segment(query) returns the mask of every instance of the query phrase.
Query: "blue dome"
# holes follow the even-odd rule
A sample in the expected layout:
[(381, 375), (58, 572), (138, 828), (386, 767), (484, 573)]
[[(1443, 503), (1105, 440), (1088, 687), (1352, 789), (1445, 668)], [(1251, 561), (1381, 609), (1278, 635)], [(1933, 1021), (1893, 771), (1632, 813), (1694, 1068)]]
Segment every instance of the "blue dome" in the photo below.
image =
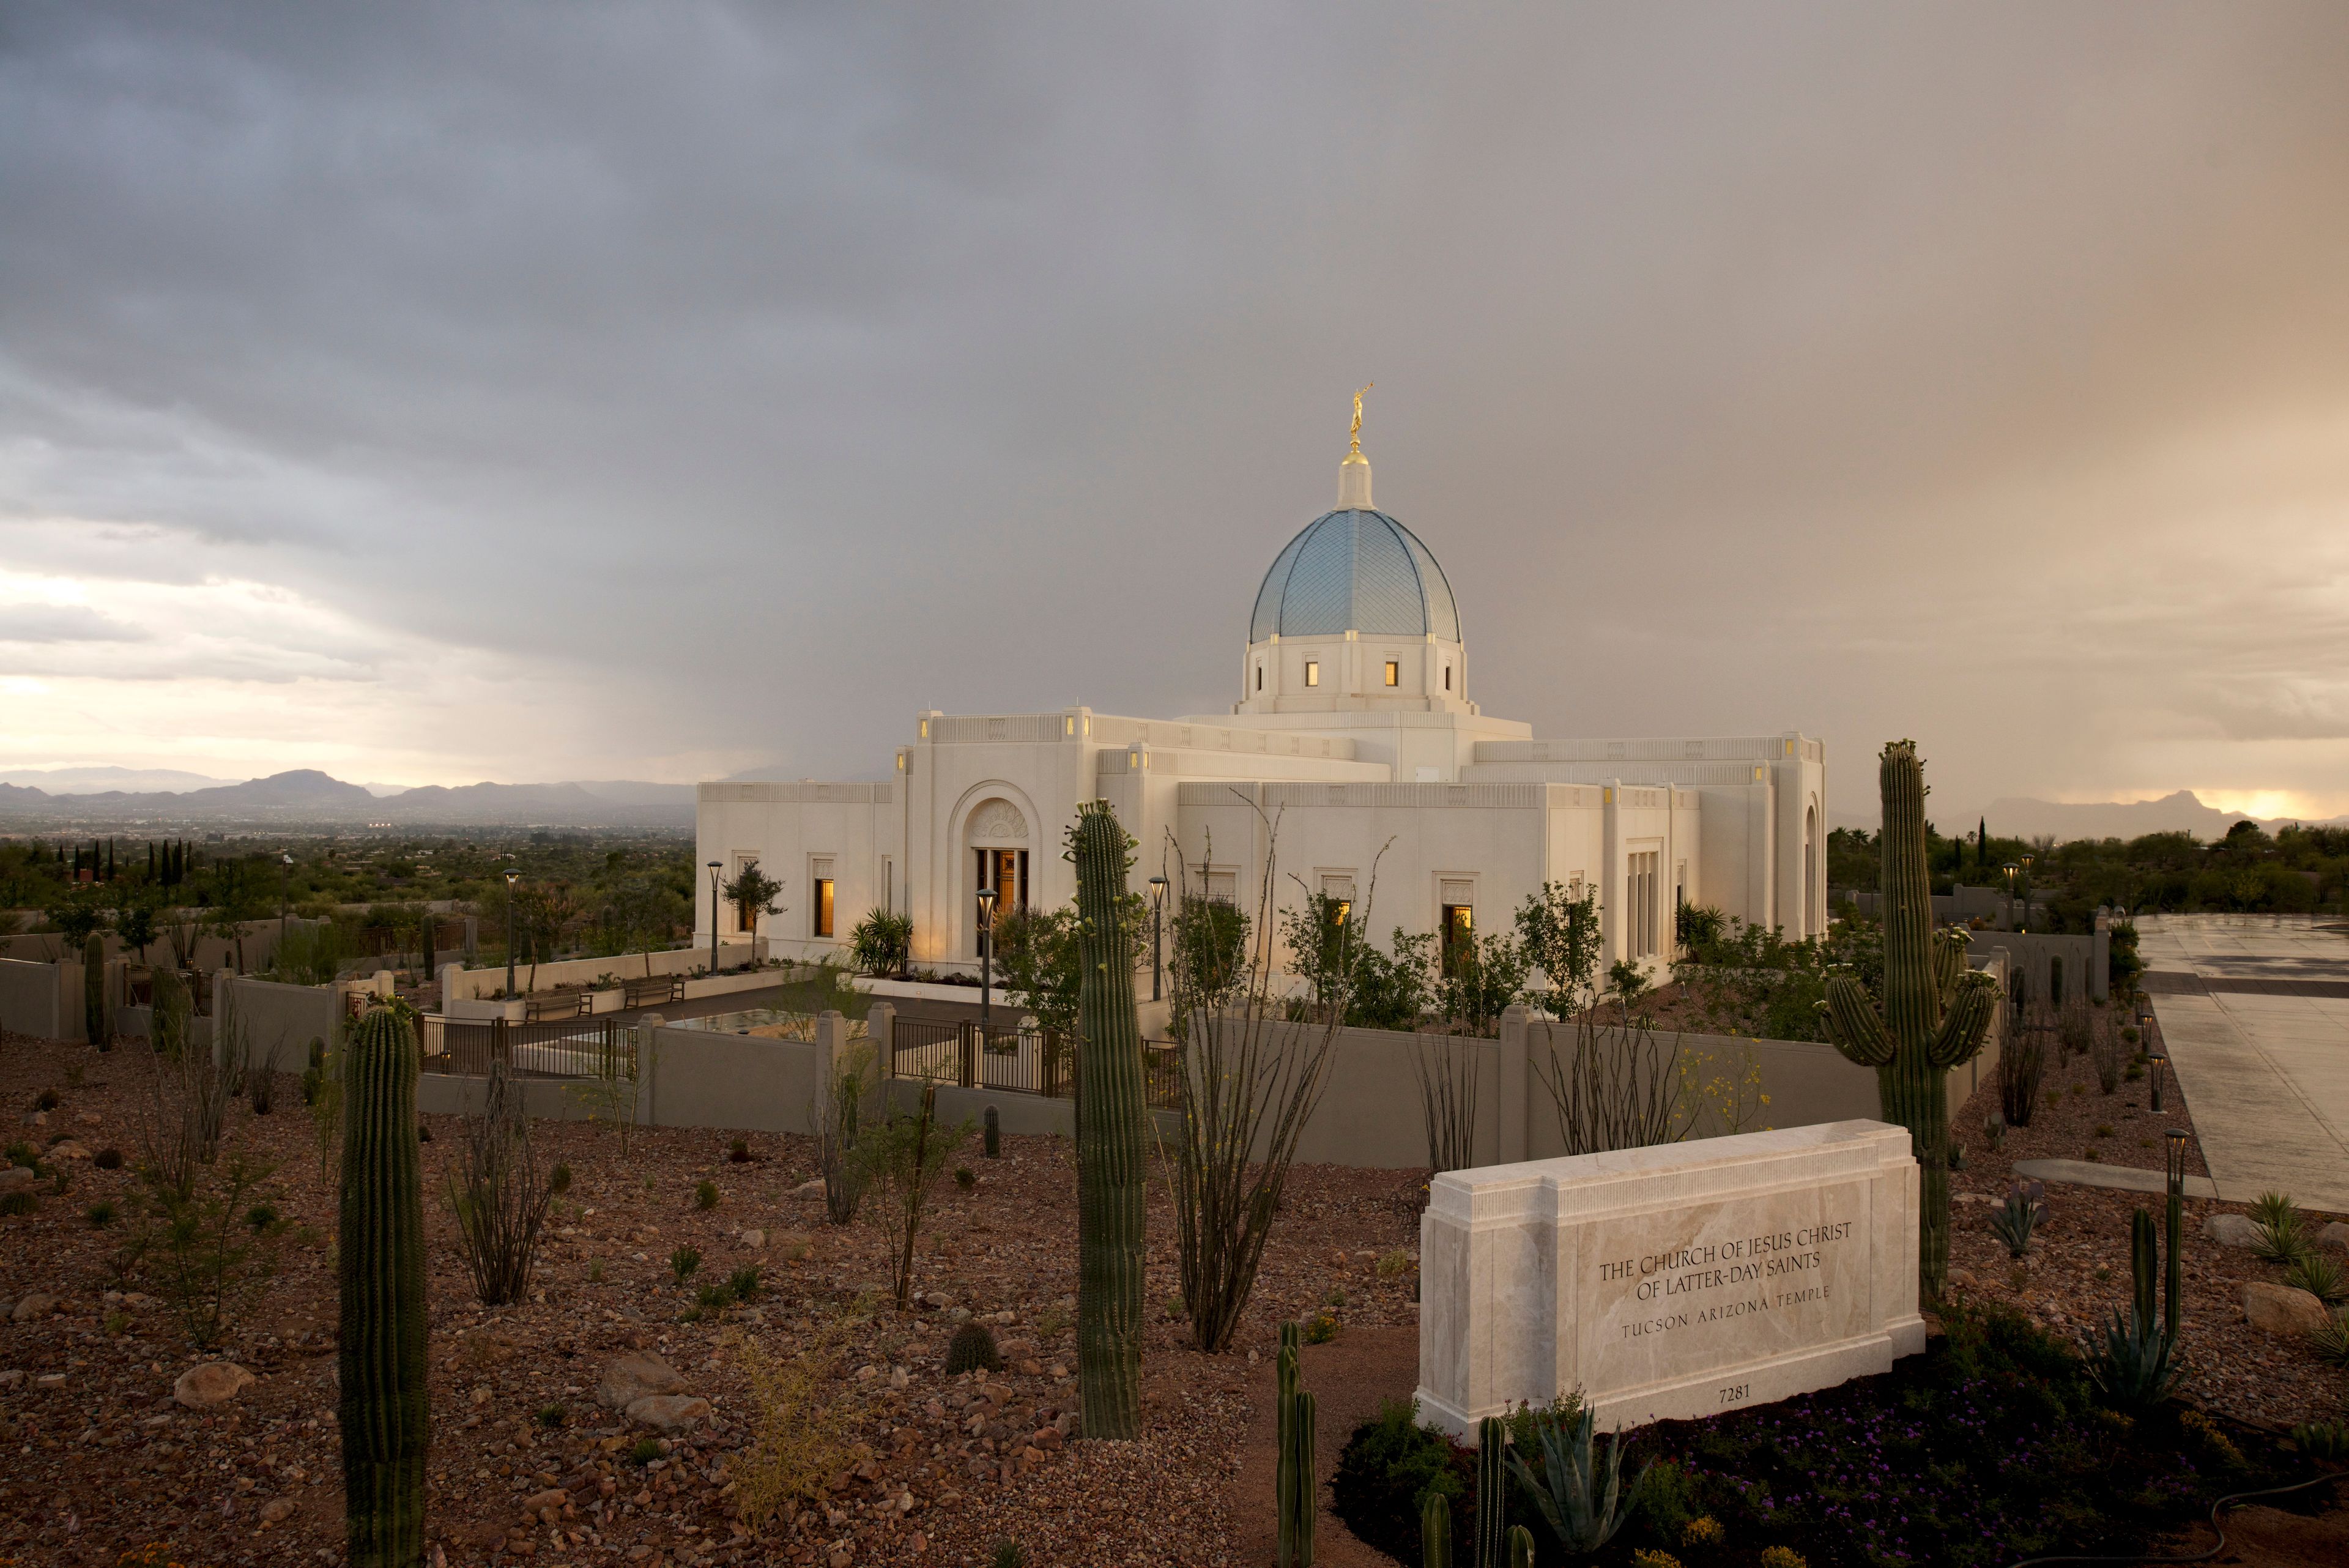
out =
[(1425, 545), (1392, 516), (1367, 508), (1331, 511), (1305, 527), (1278, 556), (1263, 581), (1252, 617), (1249, 641), (1257, 642), (1276, 634), (1285, 637), (1340, 634), (1350, 629), (1367, 634), (1432, 635), (1453, 642), (1462, 639), (1456, 606), (1445, 575)]

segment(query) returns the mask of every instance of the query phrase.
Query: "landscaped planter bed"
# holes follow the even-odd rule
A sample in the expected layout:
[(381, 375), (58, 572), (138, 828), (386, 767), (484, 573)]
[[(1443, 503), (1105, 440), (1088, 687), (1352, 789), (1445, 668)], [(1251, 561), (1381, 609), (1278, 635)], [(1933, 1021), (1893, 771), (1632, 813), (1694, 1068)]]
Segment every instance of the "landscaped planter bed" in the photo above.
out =
[[(487, 1311), (475, 1304), (440, 1193), (461, 1123), (435, 1116), (423, 1150), (434, 1421), (426, 1528), (452, 1563), (982, 1563), (1000, 1537), (1021, 1541), (1034, 1563), (1211, 1564), (1229, 1558), (1231, 1457), (1248, 1416), (1249, 1351), (1270, 1355), (1280, 1322), (1328, 1305), (1350, 1327), (1412, 1323), (1411, 1274), (1379, 1275), (1375, 1259), (1414, 1245), (1417, 1174), (1299, 1168), (1237, 1344), (1228, 1355), (1198, 1355), (1167, 1305), (1177, 1293), (1172, 1208), (1155, 1179), (1150, 1195), (1143, 1438), (1120, 1445), (1033, 1441), (1074, 1406), (1075, 1191), (1072, 1150), (1062, 1138), (1006, 1137), (1002, 1160), (983, 1160), (976, 1137), (959, 1158), (979, 1179), (975, 1192), (944, 1180), (915, 1286), (948, 1303), (901, 1319), (883, 1306), (854, 1331), (824, 1389), (864, 1451), (821, 1511), (754, 1543), (736, 1537), (728, 1487), (753, 1410), (731, 1334), (787, 1356), (843, 1304), (888, 1277), (879, 1231), (824, 1224), (821, 1196), (794, 1194), (816, 1169), (809, 1139), (719, 1131), (639, 1130), (623, 1158), (616, 1133), (585, 1123), (535, 1123), (541, 1159), (573, 1170), (543, 1257), (545, 1300)], [(70, 1160), (71, 1189), (25, 1218), (0, 1219), (0, 1302), (51, 1294), (55, 1307), (26, 1323), (0, 1322), (0, 1371), (24, 1375), (0, 1390), (0, 1560), (114, 1567), (122, 1552), (156, 1541), (192, 1565), (340, 1561), (342, 1502), (335, 1419), (334, 1180), (322, 1173), (294, 1080), (281, 1076), (274, 1115), (232, 1114), (230, 1144), (278, 1163), (271, 1200), (288, 1223), (282, 1272), (238, 1331), (210, 1356), (197, 1356), (161, 1303), (107, 1299), (124, 1222), (94, 1230), (82, 1212), (100, 1199), (128, 1210), (134, 1178)], [(147, 1054), (8, 1037), (0, 1042), (0, 1092), (11, 1139), (69, 1133), (91, 1149), (137, 1150), (131, 1110)], [(715, 1413), (654, 1472), (626, 1457), (645, 1431), (595, 1404), (599, 1374), (636, 1346), (660, 1353)], [(681, 1244), (703, 1253), (697, 1286), (758, 1261), (769, 1286), (754, 1303), (695, 1321), (666, 1260)], [(948, 1381), (941, 1369), (956, 1309), (1011, 1317), (993, 1325), (1009, 1359), (1003, 1373)], [(173, 1383), (191, 1364), (219, 1358), (248, 1366), (261, 1380), (211, 1413), (173, 1403)], [(559, 1487), (573, 1500), (558, 1546), (543, 1521), (516, 1537), (523, 1501)], [(61, 1096), (41, 1127), (22, 1121), (40, 1089)], [(692, 1189), (708, 1179), (722, 1190), (717, 1209), (697, 1210)], [(540, 1427), (535, 1413), (560, 1402), (565, 1424)], [(747, 1229), (766, 1231), (764, 1250), (743, 1247)], [(616, 1484), (593, 1513), (605, 1467)], [(754, 1159), (729, 1162), (737, 1136)]]

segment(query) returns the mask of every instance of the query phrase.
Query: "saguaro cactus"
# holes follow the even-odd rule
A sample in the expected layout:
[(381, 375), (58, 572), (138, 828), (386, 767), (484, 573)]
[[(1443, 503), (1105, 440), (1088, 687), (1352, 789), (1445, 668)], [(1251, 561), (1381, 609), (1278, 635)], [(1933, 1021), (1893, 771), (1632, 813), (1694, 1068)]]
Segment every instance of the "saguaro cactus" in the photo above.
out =
[(378, 1008), (363, 1018), (344, 1056), (345, 1123), (338, 1235), (340, 1424), (347, 1491), (347, 1551), (353, 1568), (410, 1568), (423, 1560), (424, 1476), (429, 1429), (424, 1282), (425, 1265), (415, 1096), (419, 1065), (410, 1025), (393, 1011)]
[(1432, 1488), (1422, 1499), (1422, 1568), (1452, 1568), (1451, 1538), (1451, 1516), (1448, 1498)]
[(1948, 1256), (1949, 1189), (1946, 1074), (1977, 1053), (1992, 1013), (1994, 981), (1965, 968), (1965, 937), (1954, 932), (1937, 938), (1932, 926), (1921, 765), (1913, 741), (1888, 742), (1880, 759), (1879, 905), (1884, 934), (1885, 969), (1881, 1012), (1857, 980), (1844, 974), (1829, 979), (1823, 1008), (1833, 1042), (1847, 1059), (1877, 1069), (1881, 1116), (1909, 1130), (1920, 1173), (1920, 1284), (1936, 1299), (1944, 1288)]
[(1534, 1568), (1536, 1542), (1528, 1527), (1520, 1525), (1512, 1528), (1507, 1534), (1507, 1568)]
[(1083, 1432), (1087, 1438), (1130, 1439), (1138, 1435), (1138, 1394), (1143, 1293), (1145, 1114), (1142, 1052), (1124, 902), (1131, 844), (1106, 800), (1083, 804), (1070, 836), (1070, 857), (1076, 869), (1081, 962), (1079, 1091), (1077, 1106), (1080, 1267), (1078, 1315), (1080, 1388)]
[(106, 985), (106, 968), (102, 936), (93, 932), (86, 938), (83, 952), (86, 1039), (100, 1051), (109, 1050), (111, 1044), (111, 1021)]
[(1280, 1344), (1276, 1370), (1276, 1527), (1278, 1561), (1286, 1568), (1295, 1550), (1297, 1473), (1292, 1446), (1292, 1424), (1295, 1413), (1294, 1399), (1300, 1387), (1301, 1328), (1295, 1322), (1280, 1324)]
[(985, 1106), (984, 1118), (983, 1148), (985, 1158), (995, 1159), (1000, 1158), (1000, 1120), (999, 1107), (991, 1104)]
[(1479, 1421), (1475, 1568), (1503, 1568), (1507, 1484), (1506, 1458), (1507, 1424), (1496, 1417), (1487, 1417)]
[[(1315, 1395), (1300, 1388), (1291, 1396), (1286, 1444), (1279, 1462), (1292, 1473), (1288, 1490), (1291, 1503), (1288, 1538), (1294, 1553), (1295, 1568), (1314, 1568), (1318, 1516), (1317, 1430)], [(1288, 1568), (1292, 1559), (1285, 1553), (1280, 1557), (1280, 1568)]]

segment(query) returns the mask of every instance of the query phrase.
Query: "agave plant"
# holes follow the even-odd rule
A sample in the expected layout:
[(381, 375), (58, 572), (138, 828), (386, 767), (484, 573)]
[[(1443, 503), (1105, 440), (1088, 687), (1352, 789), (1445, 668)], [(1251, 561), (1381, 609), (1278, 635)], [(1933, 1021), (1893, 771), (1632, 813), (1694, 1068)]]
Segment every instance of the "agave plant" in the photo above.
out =
[[(1510, 1469), (1563, 1548), (1571, 1554), (1588, 1554), (1607, 1544), (1628, 1520), (1632, 1510), (1621, 1504), (1627, 1492), (1620, 1486), (1620, 1438), (1610, 1433), (1603, 1460), (1594, 1457), (1595, 1414), (1587, 1406), (1569, 1417), (1537, 1412), (1534, 1422), (1542, 1465), (1538, 1473), (1513, 1449), (1509, 1456)], [(1635, 1493), (1645, 1469), (1633, 1479), (1630, 1490)]]
[(2004, 1205), (1990, 1216), (1990, 1227), (2009, 1250), (2011, 1257), (2020, 1259), (2030, 1251), (2034, 1226), (2044, 1211), (2044, 1183), (2036, 1180), (2014, 1182)]

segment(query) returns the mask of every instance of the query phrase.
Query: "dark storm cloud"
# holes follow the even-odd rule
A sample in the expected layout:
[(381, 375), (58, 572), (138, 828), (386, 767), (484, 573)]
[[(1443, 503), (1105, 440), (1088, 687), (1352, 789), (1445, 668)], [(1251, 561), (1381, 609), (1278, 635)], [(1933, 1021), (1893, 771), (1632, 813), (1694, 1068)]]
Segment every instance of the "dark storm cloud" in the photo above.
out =
[[(1381, 499), (1429, 540), (1461, 595), (1477, 699), (1551, 733), (1807, 729), (1830, 737), (1838, 805), (1865, 805), (1877, 741), (1925, 739), (1945, 796), (2218, 783), (2229, 734), (2341, 742), (2349, 710), (2323, 637), (2344, 612), (2349, 302), (2349, 15), (2333, 6), (1616, 9), (644, 6), (16, 7), (0, 23), (0, 513), (43, 535), (42, 568), (93, 579), (257, 581), (428, 641), (564, 673), (579, 701), (639, 703), (634, 739), (561, 769), (502, 748), (494, 712), (401, 739), (469, 777), (665, 773), (717, 754), (815, 774), (873, 771), (919, 707), (1200, 711), (1228, 703), (1255, 581), (1288, 535), (1330, 502), (1350, 389), (1375, 377), (1366, 434)], [(2201, 751), (2131, 761), (2118, 712)]]

